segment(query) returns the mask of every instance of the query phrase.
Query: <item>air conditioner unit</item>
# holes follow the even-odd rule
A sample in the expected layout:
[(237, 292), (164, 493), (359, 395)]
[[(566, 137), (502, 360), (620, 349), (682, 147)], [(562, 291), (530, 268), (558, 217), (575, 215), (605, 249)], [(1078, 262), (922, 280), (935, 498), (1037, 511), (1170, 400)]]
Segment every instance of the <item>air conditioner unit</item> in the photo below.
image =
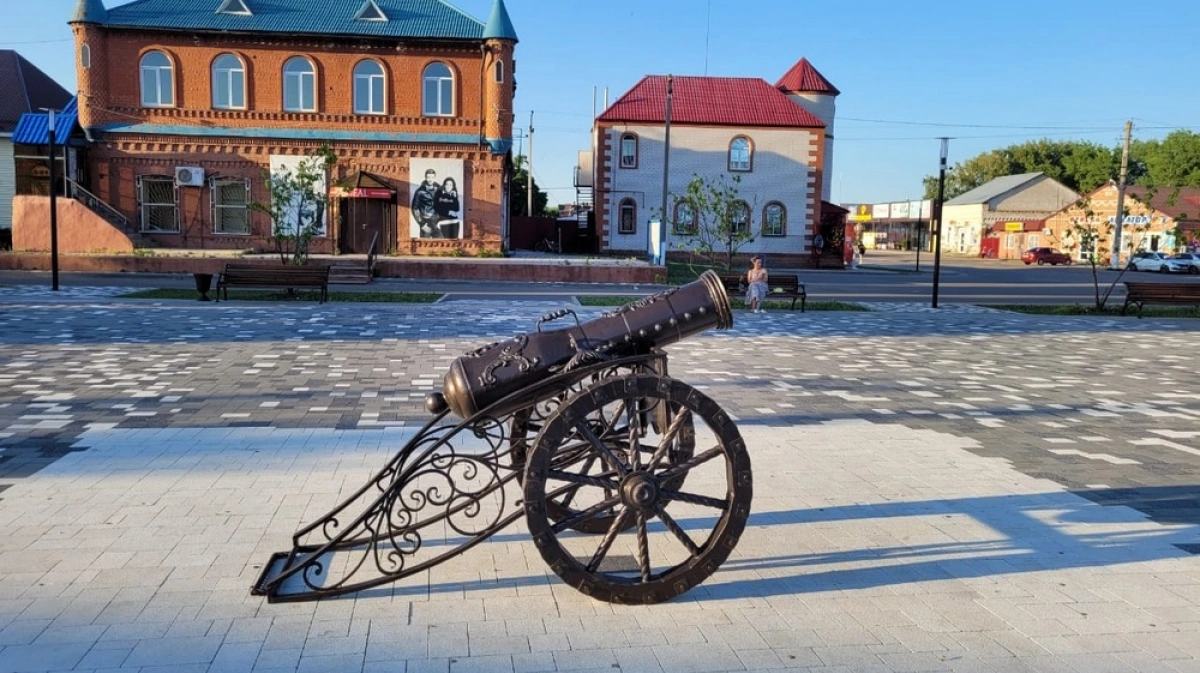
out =
[(202, 186), (204, 182), (204, 169), (199, 167), (175, 167), (175, 182), (177, 186)]

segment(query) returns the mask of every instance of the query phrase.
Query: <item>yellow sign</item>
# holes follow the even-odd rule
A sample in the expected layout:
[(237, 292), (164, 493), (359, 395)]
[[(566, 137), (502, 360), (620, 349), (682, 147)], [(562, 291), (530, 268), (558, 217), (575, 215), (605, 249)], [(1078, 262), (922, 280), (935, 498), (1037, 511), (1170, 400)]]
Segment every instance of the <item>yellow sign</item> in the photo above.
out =
[(1005, 232), (1019, 232), (1023, 231), (1024, 227), (1023, 222), (1006, 222), (1005, 225)]
[(855, 222), (867, 222), (872, 221), (872, 206), (868, 204), (861, 204), (857, 206), (855, 213), (849, 218)]

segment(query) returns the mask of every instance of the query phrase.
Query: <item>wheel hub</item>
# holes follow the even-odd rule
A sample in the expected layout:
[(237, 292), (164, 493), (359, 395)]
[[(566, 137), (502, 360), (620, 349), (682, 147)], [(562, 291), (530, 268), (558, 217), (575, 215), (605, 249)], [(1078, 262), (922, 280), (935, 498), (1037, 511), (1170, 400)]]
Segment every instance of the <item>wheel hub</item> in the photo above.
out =
[(642, 472), (636, 472), (627, 475), (622, 479), (620, 491), (622, 503), (627, 506), (636, 508), (640, 510), (653, 510), (658, 501), (660, 490), (658, 482), (652, 475)]

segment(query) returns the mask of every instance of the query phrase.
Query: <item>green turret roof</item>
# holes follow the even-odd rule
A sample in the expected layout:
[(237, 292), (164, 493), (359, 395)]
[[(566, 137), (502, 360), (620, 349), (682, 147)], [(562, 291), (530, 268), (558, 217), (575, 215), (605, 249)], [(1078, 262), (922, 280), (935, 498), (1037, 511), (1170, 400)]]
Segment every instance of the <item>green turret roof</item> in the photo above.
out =
[(489, 19), (484, 29), (483, 39), (492, 39), (509, 40), (513, 42), (519, 41), (515, 29), (509, 16), (503, 0), (496, 0)]
[(107, 10), (102, 0), (78, 0), (68, 23), (103, 23), (107, 17)]

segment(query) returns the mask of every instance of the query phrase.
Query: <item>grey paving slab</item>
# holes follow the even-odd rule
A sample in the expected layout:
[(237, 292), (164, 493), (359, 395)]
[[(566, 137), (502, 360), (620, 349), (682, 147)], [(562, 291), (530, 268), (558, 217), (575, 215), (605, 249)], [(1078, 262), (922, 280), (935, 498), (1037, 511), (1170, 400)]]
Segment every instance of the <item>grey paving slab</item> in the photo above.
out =
[[(115, 300), (99, 291), (70, 298), (12, 293), (0, 305), (0, 596), (0, 670), (411, 670), (808, 670), (835, 671), (1200, 670), (1200, 488), (1200, 386), (1193, 375), (1200, 331), (1196, 322), (1039, 317), (965, 308), (935, 312), (896, 303), (874, 313), (738, 313), (736, 329), (695, 338), (670, 348), (672, 374), (704, 390), (736, 417), (755, 460), (756, 498), (750, 525), (730, 560), (705, 584), (671, 603), (643, 609), (595, 603), (564, 586), (546, 569), (520, 524), (422, 580), (353, 598), (304, 604), (267, 604), (246, 591), (269, 552), (289, 546), (291, 533), (358, 485), (426, 418), (422, 402), (458, 353), (529, 328), (554, 302), (511, 305), (460, 301), (428, 306), (223, 304)], [(576, 307), (584, 320), (600, 310)]]

